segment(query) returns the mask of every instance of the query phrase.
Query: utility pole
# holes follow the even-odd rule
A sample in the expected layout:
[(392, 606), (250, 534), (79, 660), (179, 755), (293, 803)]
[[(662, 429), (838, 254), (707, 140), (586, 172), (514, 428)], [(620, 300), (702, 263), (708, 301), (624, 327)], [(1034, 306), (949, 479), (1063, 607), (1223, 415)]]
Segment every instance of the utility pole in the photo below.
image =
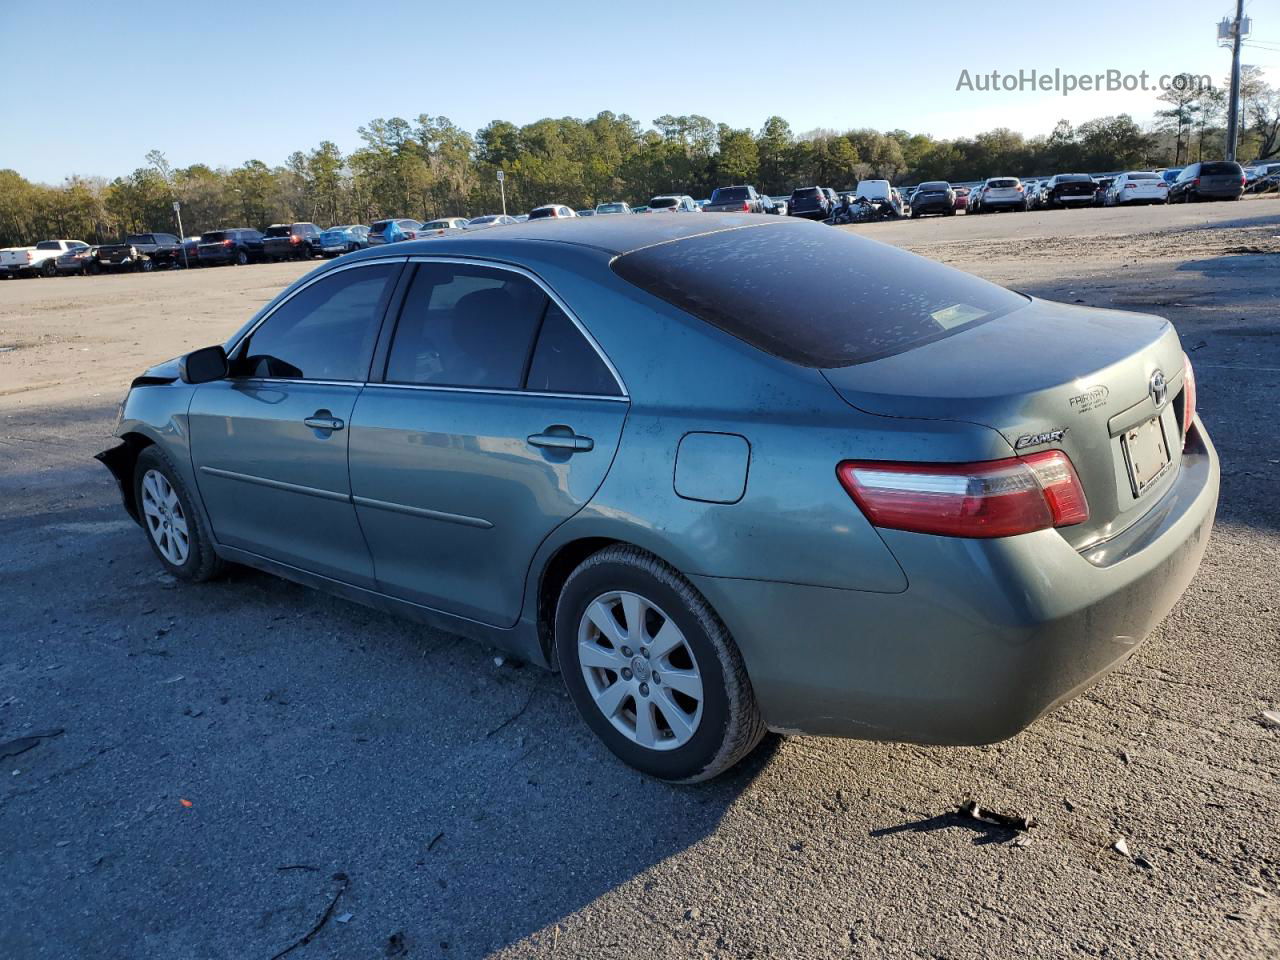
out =
[[(1235, 161), (1239, 129), (1240, 89), (1240, 54), (1245, 21), (1243, 16), (1244, 0), (1237, 0), (1235, 19), (1230, 23), (1228, 38), (1232, 47), (1232, 59), (1226, 152), (1226, 160)], [(1221, 40), (1223, 31), (1220, 24), (1219, 35)]]
[(505, 172), (502, 170), (498, 170), (496, 174), (497, 180), (499, 182), (501, 194), (502, 213), (505, 217), (507, 213), (505, 195)]
[(184, 264), (184, 268), (189, 268), (189, 263), (187, 249), (184, 240), (181, 216), (181, 206), (179, 201), (173, 200), (172, 207), (177, 219), (178, 226), (179, 242), (182, 248)]

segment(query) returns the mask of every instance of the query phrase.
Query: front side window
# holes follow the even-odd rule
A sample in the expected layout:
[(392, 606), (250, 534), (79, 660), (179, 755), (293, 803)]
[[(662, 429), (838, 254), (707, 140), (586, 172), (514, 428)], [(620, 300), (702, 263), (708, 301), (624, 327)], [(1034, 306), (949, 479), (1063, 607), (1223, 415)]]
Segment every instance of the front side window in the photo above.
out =
[(464, 264), (420, 263), (407, 294), (391, 346), (385, 380), (395, 383), (497, 389), (521, 389), (531, 348), (550, 298), (530, 279), (510, 271)]
[(247, 338), (237, 351), (232, 367), (232, 376), (341, 381), (364, 381), (390, 285), (400, 268), (400, 264), (377, 264), (344, 270), (313, 283), (290, 298)]

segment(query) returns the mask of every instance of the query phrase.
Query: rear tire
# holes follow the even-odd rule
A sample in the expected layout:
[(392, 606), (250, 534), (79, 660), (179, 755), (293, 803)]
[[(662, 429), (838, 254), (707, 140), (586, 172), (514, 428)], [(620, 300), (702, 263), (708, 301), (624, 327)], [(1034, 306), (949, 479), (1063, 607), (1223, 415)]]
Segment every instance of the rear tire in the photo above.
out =
[(133, 479), (134, 500), (140, 520), (153, 551), (168, 573), (182, 580), (200, 582), (213, 578), (223, 571), (225, 564), (214, 552), (212, 537), (180, 474), (159, 447), (149, 446), (141, 452), (135, 464)]
[(55, 277), (57, 273), (56, 263), (52, 257), (44, 262), (41, 272), (44, 277), (49, 278)]
[(754, 749), (766, 732), (740, 652), (720, 618), (696, 589), (674, 568), (637, 547), (615, 545), (590, 556), (568, 577), (557, 604), (555, 630), (557, 657), (564, 682), (584, 721), (619, 759), (646, 774), (669, 782), (688, 783), (711, 779), (734, 765)]
[(240, 249), (235, 252), (233, 261), (234, 265), (242, 266), (249, 264), (249, 257), (247, 251)]

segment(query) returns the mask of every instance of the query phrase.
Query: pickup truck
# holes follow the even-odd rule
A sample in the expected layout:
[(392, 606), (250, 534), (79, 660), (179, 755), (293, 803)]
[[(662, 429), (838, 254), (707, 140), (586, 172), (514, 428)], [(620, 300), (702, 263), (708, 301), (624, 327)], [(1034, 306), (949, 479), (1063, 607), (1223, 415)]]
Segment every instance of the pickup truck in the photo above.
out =
[(763, 199), (751, 184), (716, 188), (707, 204), (703, 207), (703, 211), (708, 213), (719, 212), (736, 212), (765, 213), (766, 207)]
[(58, 257), (70, 250), (87, 247), (87, 243), (76, 240), (47, 240), (37, 243), (34, 247), (18, 248), (11, 248), (0, 251), (0, 276), (5, 277), (27, 275), (37, 275), (52, 277), (57, 275), (56, 261)]

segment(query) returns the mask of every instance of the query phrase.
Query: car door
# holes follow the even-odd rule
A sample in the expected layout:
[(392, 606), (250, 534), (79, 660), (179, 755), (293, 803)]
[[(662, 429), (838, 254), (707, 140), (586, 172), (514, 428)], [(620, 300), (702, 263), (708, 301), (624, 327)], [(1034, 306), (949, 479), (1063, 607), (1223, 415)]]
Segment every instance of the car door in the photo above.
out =
[(352, 505), (347, 458), (349, 426), (356, 401), (365, 380), (387, 301), (405, 261), (367, 261), (324, 273), (280, 304), (231, 351), (229, 378), (197, 387), (193, 395), (188, 416), (195, 476), (216, 541), (329, 578), (371, 588), (374, 584), (372, 563)]
[(529, 273), (514, 267), (440, 259), (419, 259), (393, 330), (388, 322), (383, 370), (375, 369), (352, 414), (350, 471), (355, 510), (372, 552), (379, 589), (393, 596), (493, 625), (512, 626), (520, 614), (526, 574), (538, 545), (558, 525), (582, 508), (597, 490), (611, 464), (628, 407), (618, 376), (566, 307)]

